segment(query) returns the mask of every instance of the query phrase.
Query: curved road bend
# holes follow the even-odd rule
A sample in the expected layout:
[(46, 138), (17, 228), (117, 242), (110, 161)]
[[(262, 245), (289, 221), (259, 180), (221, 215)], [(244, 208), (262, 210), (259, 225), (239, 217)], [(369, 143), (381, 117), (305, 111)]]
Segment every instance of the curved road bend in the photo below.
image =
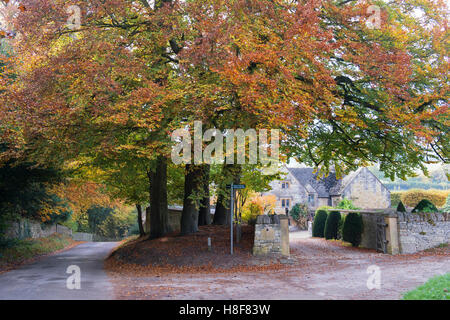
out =
[[(116, 247), (118, 243), (90, 242), (92, 243), (85, 243), (63, 252), (45, 257), (31, 264), (25, 265), (19, 268), (0, 275), (0, 300), (74, 300), (106, 300), (113, 299), (113, 289), (103, 268), (103, 262), (112, 249)], [(74, 273), (66, 273), (69, 266), (78, 266), (80, 271), (80, 289), (67, 289), (67, 279), (72, 276), (71, 280), (75, 278)], [(72, 285), (76, 281), (71, 281)]]

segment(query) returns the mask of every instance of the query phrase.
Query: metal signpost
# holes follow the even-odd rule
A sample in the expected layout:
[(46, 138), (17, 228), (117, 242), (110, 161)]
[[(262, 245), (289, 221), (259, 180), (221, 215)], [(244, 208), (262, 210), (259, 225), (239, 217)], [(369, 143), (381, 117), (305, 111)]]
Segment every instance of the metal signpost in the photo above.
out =
[(230, 223), (230, 254), (233, 255), (233, 241), (234, 213), (234, 190), (241, 189), (245, 189), (246, 187), (245, 185), (241, 184), (236, 185), (234, 184), (230, 184), (232, 185), (227, 185), (227, 188), (229, 188), (231, 193), (230, 202), (231, 200), (230, 211), (230, 216), (231, 214)]

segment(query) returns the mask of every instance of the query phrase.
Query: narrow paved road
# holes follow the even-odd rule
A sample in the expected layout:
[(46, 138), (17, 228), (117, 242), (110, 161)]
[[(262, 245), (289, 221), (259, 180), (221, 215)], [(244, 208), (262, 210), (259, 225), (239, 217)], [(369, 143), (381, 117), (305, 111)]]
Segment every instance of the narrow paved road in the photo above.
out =
[[(59, 299), (64, 300), (78, 300), (85, 299), (87, 300), (114, 299), (112, 287), (103, 268), (103, 261), (114, 247), (117, 246), (117, 243), (97, 243), (85, 243), (66, 251), (43, 258), (36, 262), (0, 275), (0, 300), (34, 300), (38, 299), (51, 300)], [(81, 289), (67, 289), (67, 279), (75, 274), (66, 272), (70, 266), (78, 266), (80, 271), (81, 280), (80, 285)]]

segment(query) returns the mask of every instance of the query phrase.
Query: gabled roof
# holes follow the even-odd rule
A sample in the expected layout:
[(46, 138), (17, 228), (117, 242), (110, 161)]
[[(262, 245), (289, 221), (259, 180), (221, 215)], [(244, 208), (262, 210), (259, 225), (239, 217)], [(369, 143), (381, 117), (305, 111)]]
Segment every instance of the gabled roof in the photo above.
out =
[(316, 192), (320, 198), (327, 198), (331, 196), (340, 196), (344, 191), (360, 173), (364, 170), (368, 172), (373, 175), (367, 168), (363, 167), (356, 170), (345, 176), (341, 179), (336, 179), (336, 175), (334, 171), (331, 171), (328, 176), (317, 179), (318, 175), (313, 173), (314, 169), (312, 168), (286, 168), (294, 177), (301, 184), (305, 187), (308, 192)]
[(317, 193), (319, 197), (325, 197), (327, 198), (331, 195), (340, 195), (342, 180), (337, 180), (336, 177), (335, 172), (331, 172), (328, 176), (317, 179), (318, 175), (312, 172), (315, 170), (312, 168), (288, 168), (289, 172), (309, 191), (311, 192), (311, 189)]
[(366, 169), (367, 170), (366, 168), (359, 168), (358, 170), (354, 171), (343, 177), (342, 181), (341, 179), (341, 184), (339, 192), (342, 193), (347, 186), (353, 181), (356, 176), (358, 176), (361, 171)]

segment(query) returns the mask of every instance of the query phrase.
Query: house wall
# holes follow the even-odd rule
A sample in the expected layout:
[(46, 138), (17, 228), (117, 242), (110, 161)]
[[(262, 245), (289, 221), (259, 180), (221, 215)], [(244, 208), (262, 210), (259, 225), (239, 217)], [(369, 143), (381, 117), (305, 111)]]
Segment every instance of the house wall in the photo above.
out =
[(327, 198), (318, 198), (317, 202), (316, 200), (317, 205), (312, 209), (317, 209), (319, 207), (324, 206), (328, 206), (329, 204), (329, 199)]
[[(296, 203), (306, 203), (308, 200), (308, 194), (305, 189), (292, 175), (293, 174), (288, 173), (285, 179), (277, 181), (272, 181), (270, 184), (272, 190), (262, 194), (265, 195), (272, 195), (276, 196), (277, 200), (277, 205), (275, 209), (275, 214), (285, 214), (285, 210), (282, 206), (281, 199), (290, 199), (290, 210)], [(289, 189), (282, 189), (282, 182), (289, 182)]]
[(349, 184), (344, 190), (342, 196), (344, 198), (352, 200), (353, 204), (362, 209), (380, 209), (389, 208), (391, 204), (390, 201), (390, 191), (366, 168), (364, 168)]
[(343, 199), (342, 198), (341, 196), (331, 196), (331, 206), (335, 207), (338, 206), (339, 202)]

